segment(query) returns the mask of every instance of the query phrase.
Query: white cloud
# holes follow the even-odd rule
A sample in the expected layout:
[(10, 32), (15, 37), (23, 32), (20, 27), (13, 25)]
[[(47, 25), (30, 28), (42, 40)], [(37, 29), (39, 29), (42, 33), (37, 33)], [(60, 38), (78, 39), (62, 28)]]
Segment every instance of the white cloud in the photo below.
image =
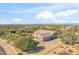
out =
[(66, 23), (68, 21), (64, 20), (60, 19), (61, 20), (55, 20), (52, 22), (59, 23)]
[(69, 10), (62, 11), (55, 13), (54, 13), (50, 11), (44, 11), (35, 15), (36, 18), (39, 19), (46, 19), (44, 20), (49, 19), (54, 20), (58, 18), (56, 17), (60, 17), (60, 19), (63, 19), (61, 17), (68, 17), (74, 15), (79, 11), (77, 10), (67, 9)]
[(60, 12), (59, 12), (55, 15), (63, 17), (71, 16), (77, 13), (79, 11), (77, 10), (72, 10), (68, 9), (68, 10)]
[(18, 22), (22, 21), (22, 19), (16, 18), (13, 19), (13, 20)]
[(42, 12), (37, 14), (34, 16), (38, 19), (46, 19), (44, 20), (51, 19), (56, 19), (55, 15), (50, 11), (44, 11)]

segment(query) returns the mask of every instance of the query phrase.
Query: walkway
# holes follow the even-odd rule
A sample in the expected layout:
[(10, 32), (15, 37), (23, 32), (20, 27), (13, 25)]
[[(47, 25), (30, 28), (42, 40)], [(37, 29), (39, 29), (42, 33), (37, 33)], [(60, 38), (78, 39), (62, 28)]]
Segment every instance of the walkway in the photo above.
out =
[(11, 46), (8, 42), (7, 44), (7, 40), (4, 40), (0, 39), (0, 45), (5, 51), (7, 55), (17, 55), (17, 53), (13, 46)]

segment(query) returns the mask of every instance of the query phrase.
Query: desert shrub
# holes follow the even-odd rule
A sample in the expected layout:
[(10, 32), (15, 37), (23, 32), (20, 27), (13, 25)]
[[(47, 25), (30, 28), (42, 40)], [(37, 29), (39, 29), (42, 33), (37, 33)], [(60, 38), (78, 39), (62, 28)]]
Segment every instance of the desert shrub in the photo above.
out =
[(23, 53), (16, 53), (19, 55), (23, 55)]
[(75, 44), (74, 47), (75, 48), (78, 50), (79, 50), (79, 44)]
[(64, 48), (64, 46), (60, 46), (60, 48)]
[(4, 34), (5, 36), (5, 32), (0, 32), (0, 36), (1, 38)]
[(75, 30), (74, 29), (71, 29), (63, 31), (61, 35), (60, 34), (61, 41), (67, 44), (71, 44), (71, 45), (75, 44), (75, 41), (78, 40), (78, 36), (75, 34)]
[(56, 54), (56, 51), (52, 52), (55, 54)]
[(73, 53), (73, 50), (69, 49), (67, 50), (71, 53)]
[(5, 39), (12, 41), (17, 40), (18, 36), (19, 38), (20, 36), (13, 34), (9, 34), (5, 36)]
[(20, 38), (16, 38), (18, 39), (14, 41), (14, 43), (15, 47), (16, 47), (22, 50), (23, 51), (33, 50), (36, 46), (37, 44), (33, 39), (32, 41), (32, 37), (18, 37)]

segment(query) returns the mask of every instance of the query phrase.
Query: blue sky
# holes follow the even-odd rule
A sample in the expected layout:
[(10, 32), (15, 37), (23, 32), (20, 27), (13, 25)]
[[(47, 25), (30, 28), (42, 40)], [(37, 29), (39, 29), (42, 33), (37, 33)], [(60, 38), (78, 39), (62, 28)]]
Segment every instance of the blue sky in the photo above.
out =
[(5, 4), (3, 3), (1, 4), (0, 2), (0, 24), (59, 24), (68, 23), (66, 24), (71, 23), (79, 23), (79, 4), (75, 3), (70, 4), (72, 3), (61, 4), (49, 3), (24, 3), (26, 4), (22, 3), (24, 4), (20, 3), (15, 4), (13, 3), (8, 3), (10, 4), (6, 3)]

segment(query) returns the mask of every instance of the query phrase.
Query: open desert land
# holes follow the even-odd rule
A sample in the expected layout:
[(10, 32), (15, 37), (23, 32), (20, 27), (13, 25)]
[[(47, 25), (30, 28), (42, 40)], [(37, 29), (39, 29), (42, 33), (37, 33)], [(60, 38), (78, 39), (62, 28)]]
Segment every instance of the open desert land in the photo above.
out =
[(74, 25), (20, 25), (22, 26), (18, 25), (7, 25), (9, 26), (5, 25), (1, 25), (0, 34), (0, 45), (3, 49), (6, 54), (9, 55), (18, 55), (16, 54), (21, 55), (29, 55), (27, 54), (32, 55), (73, 55), (77, 54), (75, 55), (79, 54), (78, 46), (79, 42), (79, 38), (78, 40), (79, 37), (78, 34), (79, 36), (78, 32), (79, 34), (78, 29), (79, 29), (78, 25), (72, 26)]

